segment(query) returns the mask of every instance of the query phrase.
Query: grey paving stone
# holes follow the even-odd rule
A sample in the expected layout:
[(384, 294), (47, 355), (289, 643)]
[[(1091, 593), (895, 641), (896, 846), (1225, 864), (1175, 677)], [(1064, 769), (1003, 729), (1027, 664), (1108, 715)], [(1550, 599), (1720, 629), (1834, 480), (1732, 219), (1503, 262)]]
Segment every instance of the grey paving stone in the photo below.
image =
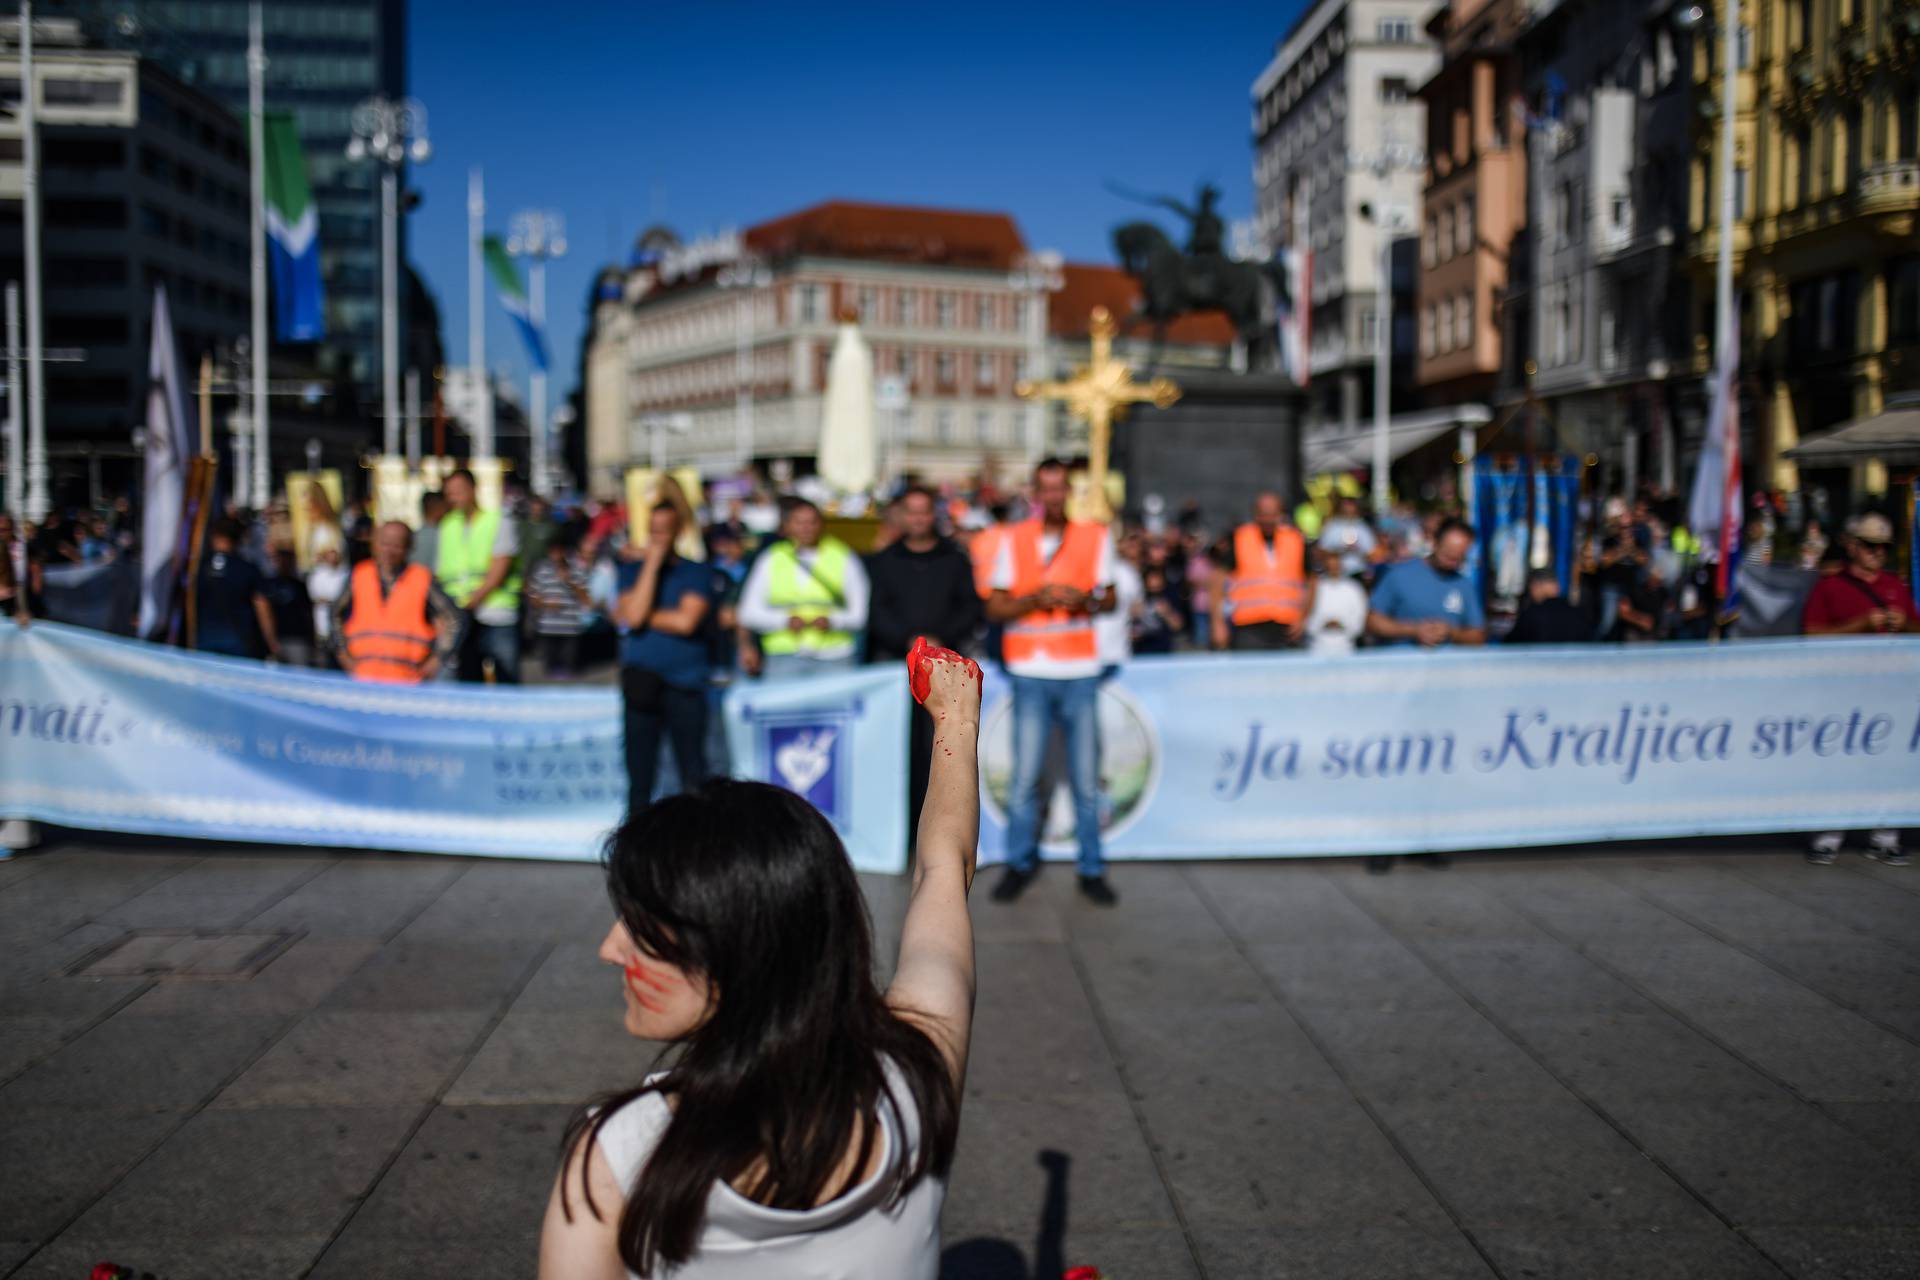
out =
[(214, 930), (237, 927), (331, 864), (330, 858), (225, 856), (203, 860), (100, 915), (100, 922), (130, 928), (189, 928)]
[(249, 928), (298, 930), (321, 937), (384, 938), (405, 925), (463, 875), (470, 863), (459, 859), (399, 859), (347, 857), (336, 862), (322, 874), (302, 885), (247, 921)]
[(313, 1008), (379, 950), (375, 939), (301, 938), (253, 976), (240, 980), (167, 980), (158, 982), (127, 1009), (130, 1013), (160, 1015), (297, 1014)]
[(517, 1240), (409, 1240), (371, 1237), (349, 1231), (329, 1247), (309, 1274), (310, 1280), (363, 1280), (368, 1277), (404, 1277), (408, 1280), (523, 1280), (537, 1273), (538, 1232)]
[(1569, 867), (1564, 875), (1539, 877), (1525, 881), (1497, 879), (1488, 882), (1492, 891), (1550, 937), (1580, 945), (1602, 942), (1628, 949), (1690, 944), (1704, 940), (1700, 929), (1600, 878)]
[(9, 1154), (0, 1163), (0, 1214), (6, 1235), (36, 1241), (45, 1239), (95, 1199), (184, 1120), (184, 1112), (116, 1108), (74, 1109), (0, 1106), (0, 1150)]
[(16, 1001), (42, 989), (49, 980), (62, 976), (70, 966), (97, 950), (125, 936), (125, 930), (97, 924), (83, 924), (52, 937), (30, 942), (22, 940), (4, 944), (9, 963), (0, 967), (0, 1012), (20, 1008)]
[(1539, 927), (1491, 891), (1485, 879), (1470, 874), (1434, 873), (1417, 864), (1406, 864), (1384, 877), (1366, 874), (1361, 867), (1330, 867), (1324, 873), (1377, 917), (1392, 934), (1426, 943), (1492, 942), (1533, 943), (1547, 940)]
[[(1066, 1228), (1048, 1242), (1043, 1256), (1064, 1267), (1093, 1265), (1117, 1280), (1139, 1277), (1155, 1280), (1198, 1280), (1199, 1275), (1187, 1240), (1177, 1228), (1146, 1228), (1082, 1227), (1074, 1218), (1073, 1205), (1069, 1205)], [(1036, 1232), (1008, 1232), (972, 1226), (949, 1215), (943, 1224), (941, 1280), (1033, 1280), (1043, 1254)]]
[(1570, 1097), (1471, 1101), (1386, 1101), (1379, 1106), (1386, 1124), (1441, 1197), (1468, 1227), (1475, 1229), (1607, 1229), (1652, 1227), (1710, 1231), (1714, 1220), (1693, 1199), (1615, 1131)]
[(487, 941), (389, 943), (329, 995), (321, 1007), (330, 1009), (398, 1012), (458, 1009), (496, 1009), (505, 1002), (541, 957), (547, 944), (534, 937), (487, 937)]
[(1251, 963), (1291, 1005), (1359, 1009), (1384, 1012), (1457, 1008), (1459, 996), (1435, 975), (1431, 968), (1397, 939), (1332, 947), (1320, 944), (1278, 943), (1254, 944), (1247, 949)]
[(90, 855), (66, 861), (44, 873), (20, 880), (0, 891), (0, 944), (11, 950), (56, 937), (106, 913), (202, 860), (204, 855)]
[(22, 1240), (8, 1240), (0, 1239), (0, 1274), (8, 1273), (20, 1262), (30, 1255), (38, 1247), (37, 1242)]
[(1647, 863), (1610, 869), (1603, 874), (1609, 881), (1638, 896), (1684, 914), (1722, 936), (1736, 940), (1823, 941), (1835, 936), (1833, 920), (1803, 905), (1769, 891), (1722, 866), (1688, 860)]
[(184, 1107), (200, 1103), (243, 1067), (286, 1023), (281, 1017), (142, 1017), (127, 1013), (116, 1015), (70, 1043), (0, 1090), (0, 1107), (47, 1106), (79, 1108)]
[(1368, 1280), (1486, 1280), (1494, 1274), (1464, 1236), (1455, 1231), (1379, 1227), (1205, 1230), (1198, 1233), (1199, 1252), (1209, 1275), (1234, 1280), (1325, 1280), (1332, 1277), (1364, 1277)]
[(588, 1013), (523, 1012), (516, 1008), (497, 1025), (447, 1092), (447, 1103), (466, 1105), (511, 1104), (572, 1104), (593, 1096), (638, 1084), (653, 1066), (661, 1046), (633, 1038), (623, 1026), (617, 1009)]
[(1308, 1092), (1337, 1094), (1345, 1089), (1337, 1073), (1292, 1017), (1277, 1003), (1218, 1006), (1110, 1007), (1105, 1020), (1125, 1067), (1127, 1081), (1138, 1097), (1150, 1098), (1187, 1093), (1205, 1095), (1243, 1090), (1269, 1096)]
[(537, 1012), (546, 1013), (618, 1013), (625, 1007), (620, 992), (623, 979), (619, 969), (597, 958), (599, 939), (558, 943), (529, 980), (512, 1006), (513, 1013)]
[[(1920, 1098), (1888, 1102), (1822, 1102), (1821, 1110), (1844, 1127), (1894, 1158), (1909, 1163), (1920, 1162)], [(1920, 1207), (1916, 1207), (1916, 1225), (1920, 1225)]]
[(1870, 877), (1845, 868), (1816, 867), (1784, 860), (1742, 869), (1741, 874), (1765, 888), (1833, 920), (1846, 931), (1874, 937), (1910, 953), (1920, 947), (1920, 895), (1900, 891)]
[(1088, 1092), (1030, 1099), (967, 1095), (963, 1109), (960, 1139), (948, 1198), (949, 1212), (959, 1221), (1006, 1223), (1036, 1222), (1046, 1193), (1046, 1175), (1039, 1163), (1041, 1151), (1065, 1152), (1072, 1160), (1068, 1176), (1073, 1222), (1083, 1228), (1177, 1229), (1178, 1223), (1131, 1110), (1119, 1093)]
[(324, 1235), (227, 1234), (216, 1238), (155, 1232), (135, 1235), (62, 1237), (34, 1256), (25, 1267), (13, 1273), (16, 1280), (70, 1280), (87, 1275), (96, 1263), (107, 1260), (170, 1278), (189, 1277), (193, 1280), (259, 1280), (263, 1277), (299, 1277), (329, 1239)]
[(1142, 1103), (1148, 1125), (1159, 1141), (1161, 1164), (1189, 1225), (1199, 1231), (1238, 1227), (1303, 1228), (1408, 1227), (1445, 1231), (1450, 1225), (1445, 1212), (1402, 1161), (1378, 1126), (1349, 1095), (1306, 1094), (1280, 1098), (1246, 1094), (1233, 1098), (1170, 1096)]
[(1610, 941), (1591, 947), (1591, 954), (1620, 973), (1626, 980), (1659, 1000), (1689, 1012), (1721, 1009), (1794, 1015), (1832, 1009), (1832, 1001), (1760, 961), (1721, 943), (1703, 937), (1687, 943), (1637, 947)]
[(90, 1024), (91, 1018), (47, 1016), (0, 1016), (0, 1083), (4, 1083), (37, 1061), (50, 1055), (69, 1039)]
[(558, 1162), (560, 1137), (574, 1108), (567, 1106), (435, 1107), (342, 1234), (342, 1243), (362, 1238), (385, 1242), (522, 1241), (537, 1236)]
[(1364, 1094), (1373, 1100), (1564, 1098), (1565, 1088), (1502, 1032), (1461, 1001), (1452, 1010), (1381, 1013), (1368, 1010), (1308, 1008), (1298, 1012), (1345, 1076)]
[(1361, 940), (1384, 940), (1385, 934), (1376, 923), (1312, 865), (1303, 862), (1272, 864), (1209, 864), (1191, 869), (1192, 880), (1235, 934), (1247, 943), (1322, 943), (1345, 946)]
[(1833, 1101), (1895, 1101), (1912, 1097), (1916, 1079), (1920, 1079), (1920, 1048), (1841, 1009), (1826, 1006), (1788, 1016), (1759, 1010), (1735, 1012), (1711, 1011), (1694, 1019), (1705, 1030), (1805, 1097)]
[(177, 1240), (328, 1235), (367, 1193), (382, 1166), (404, 1138), (419, 1109), (401, 1108), (206, 1110), (199, 1113), (61, 1236), (61, 1243), (100, 1247), (111, 1241)]
[(1605, 1107), (1629, 1098), (1690, 1098), (1706, 1103), (1725, 1097), (1775, 1098), (1781, 1095), (1778, 1085), (1682, 1022), (1644, 1003), (1641, 1012), (1622, 1011), (1564, 1015), (1526, 1011), (1514, 1015), (1508, 1024), (1559, 1079)]
[(1764, 1255), (1736, 1233), (1717, 1224), (1714, 1230), (1518, 1231), (1488, 1230), (1475, 1236), (1504, 1275), (1541, 1280), (1586, 1280), (1590, 1277), (1605, 1277), (1609, 1280), (1670, 1280), (1673, 1276), (1695, 1280), (1756, 1280), (1781, 1274)]
[(1469, 995), (1498, 1014), (1515, 1015), (1536, 1011), (1556, 1014), (1595, 1013), (1647, 1009), (1645, 998), (1606, 972), (1586, 956), (1556, 941), (1532, 942), (1424, 942), (1422, 949), (1433, 964)]
[(1751, 1233), (1758, 1245), (1799, 1280), (1910, 1280), (1920, 1272), (1920, 1227), (1908, 1226), (1887, 1228), (1755, 1227)]
[(1744, 1227), (1815, 1226), (1916, 1227), (1916, 1205), (1920, 1205), (1920, 1168), (1890, 1158), (1811, 1106), (1789, 1099), (1725, 1098), (1709, 1110), (1695, 1100), (1643, 1100), (1634, 1105), (1623, 1101), (1616, 1114), (1625, 1127), (1684, 1182), (1730, 1220)]
[(538, 939), (563, 942), (599, 941), (613, 922), (613, 911), (606, 894), (603, 871), (593, 864), (480, 860), (474, 862), (396, 937), (405, 944), (468, 943), (475, 939)]
[(214, 1106), (238, 1108), (382, 1106), (429, 1102), (459, 1071), (487, 1028), (491, 1015), (481, 1010), (428, 1012), (325, 1011), (307, 1015), (214, 1100)]
[(1830, 935), (1821, 941), (1785, 942), (1757, 939), (1749, 945), (1763, 958), (1822, 995), (1894, 1029), (1912, 1040), (1920, 1041), (1920, 957), (1905, 954), (1876, 940), (1853, 937), (1835, 938)]
[(1272, 999), (1265, 983), (1227, 938), (1217, 934), (1211, 939), (1176, 945), (1143, 944), (1141, 938), (1077, 937), (1074, 944), (1104, 1007), (1134, 1005), (1162, 1008), (1184, 1004), (1213, 1007), (1242, 1003), (1264, 1003)]

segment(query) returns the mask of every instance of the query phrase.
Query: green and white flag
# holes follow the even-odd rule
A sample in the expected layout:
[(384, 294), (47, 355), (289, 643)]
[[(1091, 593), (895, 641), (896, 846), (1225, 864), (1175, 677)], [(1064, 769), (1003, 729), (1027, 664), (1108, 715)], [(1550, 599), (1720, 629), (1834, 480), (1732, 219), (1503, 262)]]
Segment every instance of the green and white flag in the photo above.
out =
[(543, 335), (534, 323), (527, 297), (516, 268), (499, 236), (487, 235), (483, 241), (486, 265), (500, 294), (503, 308), (514, 321), (535, 369), (543, 374), (549, 369)]
[(263, 150), (264, 219), (269, 242), (276, 339), (282, 342), (312, 342), (324, 336), (324, 311), (318, 235), (317, 209), (313, 201), (294, 119), (289, 112), (268, 112), (264, 117)]

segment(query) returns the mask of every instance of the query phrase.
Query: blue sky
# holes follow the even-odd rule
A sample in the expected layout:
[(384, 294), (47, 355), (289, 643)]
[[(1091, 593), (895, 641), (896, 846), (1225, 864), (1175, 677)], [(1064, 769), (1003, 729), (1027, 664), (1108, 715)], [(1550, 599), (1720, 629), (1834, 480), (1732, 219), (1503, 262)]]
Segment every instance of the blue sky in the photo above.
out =
[[(485, 166), (490, 229), (502, 230), (515, 209), (556, 208), (568, 218), (569, 255), (549, 269), (548, 307), (558, 395), (572, 390), (587, 287), (599, 266), (622, 257), (642, 227), (659, 220), (686, 236), (754, 223), (831, 197), (995, 210), (1012, 214), (1032, 247), (1058, 249), (1074, 260), (1109, 261), (1108, 229), (1144, 212), (1106, 190), (1106, 182), (1189, 197), (1202, 179), (1220, 186), (1230, 218), (1251, 213), (1248, 89), (1303, 3), (936, 5), (930, 22), (919, 5), (726, 3), (658, 4), (555, 0), (544, 6), (461, 0), (412, 0), (411, 91), (428, 106), (435, 158), (414, 172), (425, 202), (411, 218), (411, 255), (440, 304), (450, 359), (463, 362), (466, 348), (465, 186), (470, 165)], [(523, 378), (526, 364), (508, 321), (489, 299), (488, 364)]]

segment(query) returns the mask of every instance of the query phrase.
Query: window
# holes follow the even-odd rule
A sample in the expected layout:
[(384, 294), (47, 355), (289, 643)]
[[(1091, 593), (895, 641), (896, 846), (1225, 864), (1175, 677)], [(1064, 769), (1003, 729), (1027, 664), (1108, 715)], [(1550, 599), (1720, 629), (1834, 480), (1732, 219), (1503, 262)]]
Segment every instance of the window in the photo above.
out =
[(857, 306), (860, 319), (863, 323), (874, 323), (878, 318), (877, 290), (870, 287), (861, 287), (857, 294)]
[(139, 209), (140, 229), (146, 235), (163, 238), (170, 235), (172, 227), (171, 219), (165, 211), (151, 204), (143, 203)]
[(955, 366), (954, 355), (949, 352), (940, 352), (936, 357), (936, 380), (940, 385), (949, 386), (953, 384), (955, 375)]
[(1453, 230), (1454, 216), (1452, 208), (1440, 210), (1438, 217), (1438, 251), (1441, 262), (1450, 259), (1453, 255), (1454, 234)]
[(821, 299), (819, 286), (811, 283), (796, 285), (796, 311), (799, 321), (803, 323), (814, 323), (820, 319)]
[(1432, 305), (1422, 310), (1420, 317), (1419, 346), (1420, 355), (1424, 358), (1431, 358), (1435, 353), (1435, 314)]
[(1016, 297), (1010, 300), (1010, 328), (1016, 332), (1024, 331), (1027, 321), (1027, 299)]
[(903, 326), (911, 326), (917, 324), (918, 306), (918, 292), (911, 289), (902, 289), (898, 299), (898, 323)]
[(1379, 83), (1379, 99), (1382, 103), (1395, 104), (1408, 102), (1410, 95), (1408, 80), (1401, 77), (1383, 77)]
[(119, 80), (81, 80), (49, 77), (42, 82), (42, 99), (47, 106), (118, 106), (125, 100), (125, 83)]
[(936, 326), (947, 330), (955, 325), (955, 297), (952, 293), (943, 292), (936, 295)]
[(994, 328), (994, 299), (988, 295), (982, 295), (976, 299), (975, 312), (975, 319), (976, 327), (982, 330), (990, 330)]
[(1920, 86), (1909, 79), (1898, 88), (1894, 106), (1895, 114), (1894, 128), (1898, 135), (1897, 151), (1892, 152), (1895, 158), (1906, 160), (1920, 159)]
[(1424, 266), (1431, 267), (1437, 263), (1437, 229), (1435, 216), (1429, 215), (1425, 222), (1422, 244), (1422, 261)]
[(1454, 305), (1456, 340), (1462, 348), (1473, 346), (1473, 315), (1472, 294), (1462, 293), (1456, 297)]
[(1443, 353), (1454, 350), (1453, 317), (1454, 313), (1451, 305), (1443, 301), (1436, 305), (1437, 317), (1437, 350)]
[(993, 435), (993, 415), (991, 411), (981, 410), (975, 413), (975, 438), (977, 443), (984, 444), (990, 443)]
[(1845, 136), (1847, 185), (1850, 190), (1856, 186), (1863, 170), (1864, 146), (1863, 118), (1861, 106), (1857, 100), (1847, 108), (1845, 116)]
[(1888, 312), (1890, 341), (1908, 344), (1920, 342), (1920, 256), (1910, 256), (1890, 262), (1888, 266)]
[(955, 421), (953, 409), (942, 408), (937, 411), (935, 417), (936, 438), (940, 444), (954, 444), (955, 428)]
[(1474, 238), (1474, 199), (1470, 196), (1463, 200), (1456, 215), (1456, 233), (1455, 246), (1457, 252), (1463, 254), (1471, 252)]
[(48, 279), (56, 285), (73, 288), (96, 287), (125, 287), (128, 279), (127, 261), (119, 258), (74, 258), (53, 260), (49, 263)]
[(1743, 218), (1748, 214), (1748, 200), (1749, 170), (1744, 166), (1736, 166), (1734, 176), (1734, 217)]
[(1812, 177), (1814, 168), (1813, 141), (1810, 127), (1802, 125), (1794, 133), (1794, 148), (1796, 167), (1794, 197), (1796, 206), (1805, 206), (1812, 200)]
[(1572, 183), (1563, 183), (1552, 195), (1552, 226), (1555, 246), (1564, 246), (1570, 243), (1571, 237), (1572, 205)]
[(1739, 26), (1736, 37), (1736, 65), (1739, 70), (1748, 70), (1752, 64), (1753, 32), (1752, 27), (1744, 23)]
[(1377, 40), (1381, 43), (1411, 43), (1414, 39), (1414, 26), (1412, 20), (1406, 17), (1381, 18), (1377, 23), (1376, 32)]
[(987, 353), (980, 353), (975, 356), (975, 381), (977, 386), (985, 388), (996, 384), (994, 355)]
[(1616, 371), (1620, 364), (1617, 343), (1616, 318), (1612, 308), (1603, 305), (1599, 317), (1598, 326), (1598, 354), (1600, 365), (1603, 371), (1610, 372)]
[(1377, 349), (1378, 333), (1378, 317), (1375, 311), (1369, 310), (1361, 314), (1359, 345), (1362, 352), (1372, 352)]
[(897, 353), (895, 360), (896, 373), (910, 382), (914, 375), (914, 356), (912, 352), (904, 349)]

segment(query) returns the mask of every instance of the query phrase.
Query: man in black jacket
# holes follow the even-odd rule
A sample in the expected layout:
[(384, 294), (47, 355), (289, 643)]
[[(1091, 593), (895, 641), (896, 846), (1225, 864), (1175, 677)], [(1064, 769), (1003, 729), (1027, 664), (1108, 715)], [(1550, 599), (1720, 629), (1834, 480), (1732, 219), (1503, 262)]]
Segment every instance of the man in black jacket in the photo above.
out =
[(1573, 644), (1591, 640), (1595, 624), (1591, 616), (1563, 598), (1557, 574), (1551, 568), (1536, 568), (1529, 573), (1527, 581), (1528, 603), (1520, 610), (1513, 628), (1506, 638), (1507, 644)]
[[(960, 651), (970, 646), (981, 618), (981, 601), (975, 587), (971, 562), (964, 551), (936, 531), (936, 499), (930, 491), (918, 487), (907, 490), (896, 503), (901, 537), (866, 560), (870, 584), (867, 661), (882, 664), (903, 660), (917, 637), (923, 635), (942, 646)], [(927, 783), (932, 743), (932, 717), (917, 714), (911, 717), (910, 798), (909, 839), (918, 828), (919, 812)]]

